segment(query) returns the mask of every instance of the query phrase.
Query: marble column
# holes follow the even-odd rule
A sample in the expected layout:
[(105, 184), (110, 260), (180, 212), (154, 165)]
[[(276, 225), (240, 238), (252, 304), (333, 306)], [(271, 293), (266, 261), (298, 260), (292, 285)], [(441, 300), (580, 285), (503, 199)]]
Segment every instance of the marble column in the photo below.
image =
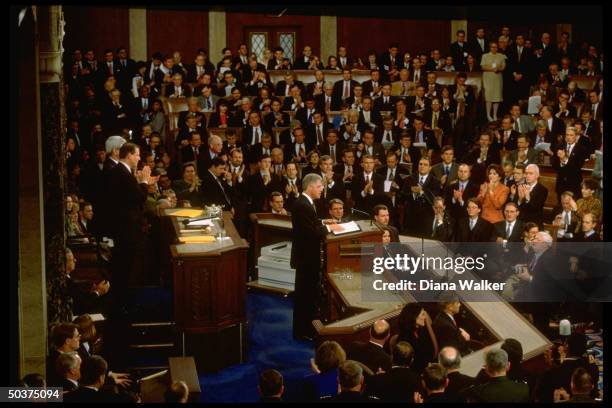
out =
[(226, 18), (226, 12), (219, 9), (214, 8), (208, 11), (209, 31), (209, 59), (213, 61), (217, 61), (221, 59), (222, 51), (227, 45)]
[(336, 55), (337, 51), (337, 16), (320, 16), (320, 59), (325, 65), (329, 56), (332, 55)]
[(146, 8), (129, 8), (129, 49), (130, 57), (137, 61), (148, 61), (147, 54), (147, 13)]

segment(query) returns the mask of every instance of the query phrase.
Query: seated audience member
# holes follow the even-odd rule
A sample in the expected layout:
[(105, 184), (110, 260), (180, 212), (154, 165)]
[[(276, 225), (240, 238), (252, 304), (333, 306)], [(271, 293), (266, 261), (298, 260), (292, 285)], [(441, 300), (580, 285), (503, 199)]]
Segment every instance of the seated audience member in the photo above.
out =
[(81, 207), (79, 214), (79, 223), (84, 234), (91, 234), (92, 221), (94, 215), (93, 208), (92, 204), (88, 202), (84, 202)]
[(88, 314), (84, 314), (77, 317), (73, 322), (78, 325), (79, 334), (81, 334), (79, 350), (77, 350), (81, 360), (85, 360), (88, 357), (97, 353), (100, 344), (93, 318)]
[(73, 314), (78, 315), (84, 313), (100, 313), (107, 314), (108, 310), (108, 305), (106, 299), (102, 299), (102, 296), (106, 295), (110, 288), (110, 282), (106, 280), (102, 280), (99, 282), (75, 282), (72, 278), (71, 274), (76, 268), (76, 260), (73, 253), (70, 248), (66, 248), (66, 275), (68, 294), (72, 299), (73, 303)]
[(118, 402), (119, 396), (111, 393), (103, 388), (106, 380), (108, 369), (108, 364), (102, 357), (94, 355), (81, 362), (81, 371), (80, 386), (75, 390), (68, 393), (64, 396), (64, 402), (71, 403), (103, 403)]
[(456, 222), (453, 241), (458, 242), (489, 242), (491, 237), (493, 225), (481, 217), (480, 216), (482, 208), (479, 200), (475, 198), (471, 198), (467, 200), (466, 207), (468, 216), (467, 218), (463, 217), (459, 218)]
[(395, 227), (390, 224), (390, 214), (389, 210), (387, 206), (383, 204), (379, 204), (374, 207), (372, 211), (372, 215), (375, 221), (379, 224), (385, 226), (390, 229), (391, 235), (391, 242), (399, 242), (399, 230)]
[(290, 215), (284, 207), (284, 199), (282, 193), (275, 191), (270, 194), (269, 200), (269, 206), (271, 214), (284, 215)]
[(522, 233), (524, 227), (524, 223), (518, 219), (520, 212), (516, 203), (512, 202), (509, 202), (504, 205), (504, 220), (497, 222), (493, 225), (492, 237), (491, 240), (499, 243), (503, 243), (503, 241), (512, 242), (521, 242), (523, 238)]
[(572, 240), (575, 234), (580, 231), (582, 225), (577, 212), (577, 205), (573, 198), (573, 194), (570, 190), (562, 193), (561, 198), (561, 205), (552, 210), (555, 215), (552, 226), (557, 227), (557, 241), (562, 242)]
[(370, 327), (370, 338), (368, 342), (356, 341), (350, 344), (347, 351), (347, 358), (358, 361), (366, 366), (374, 373), (381, 371), (388, 372), (391, 368), (391, 358), (383, 348), (390, 336), (390, 327), (387, 321), (383, 320), (378, 320)]
[(312, 173), (321, 174), (321, 171), (319, 166), (320, 162), (320, 156), (318, 150), (312, 150), (307, 153), (306, 160), (308, 164), (302, 168), (302, 177), (308, 174)]
[(364, 386), (364, 380), (363, 369), (358, 362), (351, 360), (347, 360), (340, 365), (338, 375), (338, 382), (340, 389), (340, 393), (333, 397), (321, 399), (323, 402), (338, 403), (336, 402), (346, 403), (373, 402), (377, 400), (375, 397), (367, 397), (362, 394)]
[(594, 379), (588, 371), (580, 367), (574, 371), (571, 378), (570, 389), (571, 395), (563, 388), (555, 390), (554, 395), (554, 402), (585, 403), (590, 403), (601, 402), (592, 397), (592, 392), (595, 384)]
[(338, 395), (338, 369), (346, 360), (346, 353), (336, 341), (325, 341), (316, 349), (314, 360), (311, 360), (311, 365), (313, 372), (304, 378), (303, 383), (302, 394), (300, 400), (301, 402), (316, 401), (324, 397), (332, 397)]
[(56, 372), (61, 380), (60, 386), (63, 388), (64, 393), (76, 390), (79, 386), (78, 382), (81, 376), (80, 368), (81, 364), (81, 357), (76, 353), (63, 353), (58, 356), (55, 364)]
[(421, 383), (426, 394), (423, 398), (419, 392), (414, 392), (414, 403), (442, 403), (451, 402), (448, 396), (446, 395), (445, 390), (449, 382), (446, 370), (440, 363), (431, 363), (423, 370)]
[(371, 377), (367, 380), (366, 394), (378, 397), (383, 402), (402, 403), (412, 403), (414, 393), (419, 387), (419, 377), (411, 367), (414, 356), (414, 350), (410, 343), (403, 341), (396, 343), (392, 350), (392, 367), (389, 372)]
[[(182, 202), (182, 206), (187, 206), (201, 208), (203, 201), (201, 187), (201, 182), (198, 176), (194, 162), (188, 162), (183, 165), (182, 172), (182, 179), (173, 181), (172, 185), (173, 189), (176, 193), (177, 199)], [(189, 205), (184, 205), (186, 201)]]
[(485, 353), (485, 369), (486, 373), (489, 377), (487, 381), (472, 388), (467, 395), (468, 402), (487, 403), (524, 403), (529, 402), (529, 388), (526, 383), (513, 381), (507, 377), (510, 366), (508, 359), (508, 353), (502, 349), (491, 349)]
[(187, 384), (183, 381), (174, 381), (166, 392), (165, 391), (164, 398), (166, 403), (188, 403), (189, 391)]
[(348, 218), (344, 217), (344, 203), (341, 199), (335, 198), (329, 201), (329, 217), (330, 215), (329, 221), (337, 223), (343, 223), (348, 221)]
[(457, 295), (450, 293), (444, 293), (438, 303), (440, 311), (434, 320), (432, 324), (438, 343), (439, 348), (443, 348), (449, 346), (453, 347), (460, 351), (462, 355), (469, 353), (470, 349), (469, 345), (470, 337), (469, 333), (459, 326), (455, 319), (459, 312), (461, 304)]
[(412, 345), (414, 352), (414, 360), (411, 366), (416, 373), (420, 373), (427, 365), (430, 362), (434, 361), (434, 341), (435, 335), (431, 323), (431, 319), (426, 311), (421, 304), (415, 302), (404, 305), (399, 317), (399, 333), (395, 342), (407, 342)]
[(277, 402), (283, 402), (282, 395), (284, 392), (283, 376), (278, 370), (268, 369), (261, 373), (259, 378), (258, 389), (260, 396), (259, 403)]
[(596, 231), (597, 221), (594, 214), (590, 212), (586, 212), (582, 214), (581, 227), (581, 231), (575, 237), (574, 241), (579, 242), (598, 242), (601, 240), (598, 235)]
[(458, 402), (465, 402), (465, 397), (462, 392), (476, 383), (476, 378), (460, 373), (461, 363), (461, 354), (455, 347), (443, 347), (438, 354), (438, 362), (447, 372), (448, 383), (446, 388), (445, 393), (449, 401)]

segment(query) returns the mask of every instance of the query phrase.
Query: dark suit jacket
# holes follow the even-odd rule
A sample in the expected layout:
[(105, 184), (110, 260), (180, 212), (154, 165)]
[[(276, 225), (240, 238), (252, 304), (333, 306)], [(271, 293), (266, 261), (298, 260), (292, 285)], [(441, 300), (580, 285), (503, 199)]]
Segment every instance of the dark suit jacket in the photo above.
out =
[(469, 230), (469, 217), (457, 219), (453, 241), (458, 242), (490, 242), (493, 227), (491, 223), (479, 217), (475, 225), (473, 230)]
[[(316, 96), (315, 97), (315, 103), (316, 109), (322, 112), (326, 111), (325, 110), (325, 104), (326, 94), (322, 93)], [(339, 111), (340, 109), (341, 103), (341, 99), (339, 98), (334, 94), (332, 94), (331, 99), (330, 110), (333, 111)]]
[(468, 397), (468, 402), (489, 403), (508, 403), (512, 402), (519, 403), (525, 403), (529, 402), (529, 388), (527, 384), (513, 381), (504, 376), (490, 379), (488, 382), (478, 385), (470, 390)]
[[(548, 196), (548, 189), (540, 183), (537, 183), (533, 188), (530, 194), (530, 198), (529, 202), (523, 201), (519, 206), (519, 219), (525, 223), (530, 222), (534, 222), (540, 226), (542, 226), (543, 220), (543, 211), (544, 205)], [(513, 201), (518, 204), (518, 192), (514, 197)]]
[[(337, 81), (334, 84), (334, 89), (333, 94), (336, 98), (341, 100), (344, 90), (344, 79)], [(349, 97), (355, 96), (354, 95), (354, 87), (359, 84), (358, 82), (354, 80), (350, 80), (349, 91)]]
[[(556, 151), (552, 150), (555, 154), (551, 157), (551, 163), (553, 167), (557, 172), (556, 191), (559, 194), (567, 190), (574, 192), (574, 197), (576, 198), (581, 197), (581, 189), (580, 185), (582, 181), (582, 173), (581, 169), (583, 166), (585, 161), (588, 157), (588, 151), (583, 147), (577, 143), (572, 150), (569, 160), (565, 166), (561, 166), (560, 161), (556, 154)], [(561, 151), (566, 148), (566, 144), (564, 143), (558, 147)]]
[(431, 230), (433, 211), (432, 205), (434, 197), (438, 195), (440, 190), (440, 184), (438, 179), (430, 173), (427, 177), (423, 186), (423, 194), (415, 196), (412, 192), (411, 188), (418, 185), (419, 179), (418, 173), (409, 176), (405, 179), (400, 193), (400, 198), (404, 200), (405, 204), (404, 231), (413, 235), (431, 237)]
[(279, 187), (281, 183), (280, 177), (271, 173), (271, 181), (265, 186), (261, 172), (257, 171), (253, 174), (248, 176), (246, 190), (250, 199), (248, 207), (248, 212), (250, 213), (263, 212), (266, 204), (266, 200), (273, 191), (279, 191)]
[[(514, 227), (511, 233), (510, 239), (507, 240), (510, 242), (523, 242), (523, 234), (524, 224), (521, 220), (517, 219), (515, 222)], [(506, 240), (506, 221), (504, 220), (494, 224), (491, 238), (491, 241), (495, 241), (499, 237)]]
[(397, 97), (393, 96), (389, 96), (388, 103), (384, 103), (384, 97), (381, 95), (380, 97), (375, 99), (373, 104), (372, 109), (375, 113), (376, 112), (379, 116), (381, 111), (390, 111), (395, 112), (395, 104), (397, 100)]
[(112, 238), (116, 241), (132, 242), (141, 238), (143, 229), (143, 207), (147, 197), (147, 185), (143, 183), (139, 184), (133, 174), (120, 162), (109, 172), (105, 190), (113, 193), (113, 198), (108, 200), (109, 208), (109, 216), (108, 221)]
[(479, 146), (472, 149), (463, 156), (462, 161), (468, 164), (472, 165), (471, 174), (471, 180), (478, 184), (483, 183), (486, 179), (486, 168), (491, 164), (495, 163), (500, 164), (500, 152), (492, 144), (487, 151), (486, 160), (482, 163), (478, 163), (477, 161), (480, 157), (481, 150)]
[(462, 46), (456, 41), (451, 44), (450, 50), (450, 54), (453, 58), (453, 62), (456, 69), (459, 71), (463, 70), (466, 63), (467, 55), (465, 55), (469, 53), (468, 47), (468, 43), (466, 42), (463, 43)]
[(474, 377), (468, 376), (459, 372), (460, 371), (456, 371), (448, 374), (448, 378), (449, 382), (447, 387), (444, 392), (448, 398), (452, 401), (459, 402), (465, 402), (465, 396), (460, 394), (460, 392), (476, 384), (476, 380)]
[(443, 312), (439, 312), (432, 324), (438, 343), (440, 349), (449, 346), (455, 347), (458, 350), (464, 355), (469, 349), (468, 343), (461, 334), (458, 324), (456, 326), (449, 316)]
[(347, 352), (347, 359), (355, 360), (362, 363), (372, 370), (375, 374), (381, 368), (386, 372), (390, 372), (391, 368), (391, 357), (382, 349), (384, 348), (370, 342), (355, 341), (349, 345)]
[(231, 195), (231, 189), (224, 181), (220, 181), (221, 184), (218, 183), (213, 175), (209, 170), (202, 174), (202, 183), (201, 190), (203, 198), (203, 205), (210, 205), (215, 204), (224, 206), (224, 210), (228, 211), (232, 208)]
[[(425, 142), (428, 149), (432, 149), (435, 151), (440, 151), (440, 147), (436, 139), (433, 130), (423, 129), (423, 141)], [(412, 129), (411, 128), (410, 133), (412, 137), (412, 142), (413, 144), (418, 141), (417, 137), (416, 130)]]
[(414, 403), (413, 395), (420, 387), (420, 378), (411, 368), (405, 367), (393, 367), (390, 371), (383, 374), (373, 376), (368, 378), (365, 392), (369, 395), (377, 397), (385, 402), (402, 403)]
[(330, 218), (329, 213), (329, 202), (333, 199), (339, 199), (346, 203), (346, 189), (344, 184), (342, 180), (342, 176), (334, 173), (334, 184), (332, 188), (324, 188), (319, 199), (315, 200), (315, 204), (319, 218), (323, 219)]
[[(452, 123), (448, 112), (440, 111), (438, 116), (438, 120), (437, 124), (439, 128), (443, 130), (444, 135), (448, 136), (452, 131)], [(427, 109), (424, 114), (423, 118), (426, 125), (431, 127), (432, 123), (432, 119), (433, 113), (431, 109)]]
[[(309, 140), (310, 145), (313, 146), (317, 145), (316, 125), (314, 123), (306, 126), (306, 139)], [(332, 129), (332, 125), (327, 121), (323, 119), (322, 126), (322, 130), (321, 134), (323, 142), (321, 143), (326, 143), (327, 130)], [(341, 154), (341, 151), (336, 150), (337, 157), (339, 157), (338, 154)]]
[[(343, 143), (339, 141), (334, 145), (336, 159), (336, 163), (341, 162), (342, 154), (342, 153), (346, 147), (344, 143)], [(330, 155), (330, 145), (326, 142), (317, 147), (318, 150), (321, 155)]]
[[(296, 156), (296, 144), (294, 143), (290, 143), (285, 145), (284, 150), (284, 157), (286, 161), (293, 161), (294, 156)], [(304, 142), (305, 148), (305, 154), (306, 154), (311, 150), (313, 149), (313, 146), (309, 144), (307, 140)], [(306, 163), (306, 158), (302, 159), (304, 160), (300, 159), (296, 162), (298, 162)]]
[[(192, 161), (197, 161), (201, 153), (196, 156), (192, 146), (190, 145), (186, 145), (188, 146), (183, 146), (180, 151), (180, 163), (184, 163)], [(207, 149), (204, 145), (204, 149), (202, 149), (202, 144), (199, 149), (200, 152), (204, 151), (205, 153)]]
[[(182, 92), (182, 96), (180, 97), (191, 97), (193, 93), (192, 92), (191, 86), (187, 85), (189, 84), (181, 84)], [(176, 90), (174, 84), (169, 84), (166, 88), (166, 97), (170, 97), (176, 93)]]
[(290, 120), (289, 115), (286, 113), (281, 111), (280, 115), (281, 115), (282, 119), (277, 122), (275, 115), (272, 111), (264, 117), (263, 122), (265, 129), (271, 129), (275, 127), (288, 127)]
[(447, 185), (444, 191), (444, 196), (446, 205), (446, 209), (455, 220), (468, 217), (467, 209), (467, 202), (470, 198), (477, 197), (480, 191), (480, 187), (475, 183), (469, 180), (468, 181), (463, 192), (463, 206), (458, 201), (453, 203), (453, 190), (459, 190), (459, 180), (455, 180), (457, 181)]
[[(327, 229), (317, 217), (316, 211), (304, 195), (300, 195), (293, 205), (292, 212), (292, 238), (291, 259), (290, 263), (292, 268), (314, 267), (318, 270), (320, 259), (320, 244), (327, 234)], [(301, 279), (318, 279), (318, 276), (309, 277), (305, 276)], [(298, 278), (296, 275), (296, 282)]]
[[(363, 171), (354, 174), (351, 184), (351, 196), (354, 202), (354, 208), (371, 214), (372, 209), (375, 205), (383, 203), (385, 199), (384, 192), (384, 178), (373, 171), (372, 175), (374, 194), (367, 194), (363, 198), (361, 194), (366, 185)], [(356, 171), (355, 167), (353, 171)]]

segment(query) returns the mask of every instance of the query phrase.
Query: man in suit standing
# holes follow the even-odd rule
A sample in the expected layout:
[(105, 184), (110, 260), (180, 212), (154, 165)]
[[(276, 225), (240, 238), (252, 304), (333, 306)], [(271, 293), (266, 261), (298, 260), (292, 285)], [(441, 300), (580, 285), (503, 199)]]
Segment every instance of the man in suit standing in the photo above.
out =
[(447, 145), (442, 147), (442, 155), (441, 153), (442, 162), (436, 164), (432, 167), (431, 172), (436, 178), (440, 180), (441, 185), (441, 189), (445, 189), (449, 185), (454, 182), (457, 178), (457, 173), (459, 166), (458, 164), (454, 162), (454, 149), (451, 145)]
[(338, 81), (334, 84), (333, 93), (334, 97), (338, 100), (343, 101), (353, 96), (354, 96), (354, 87), (359, 83), (352, 79), (351, 69), (343, 69), (342, 73), (343, 79)]
[(470, 336), (468, 332), (459, 326), (454, 317), (459, 314), (461, 304), (457, 295), (449, 292), (442, 294), (441, 298), (438, 304), (440, 311), (432, 323), (432, 327), (438, 341), (438, 346), (442, 348), (450, 346), (458, 350), (463, 355), (470, 352), (469, 344)]
[(468, 164), (463, 163), (457, 166), (457, 180), (448, 184), (445, 189), (446, 205), (449, 210), (451, 217), (457, 221), (468, 217), (467, 204), (470, 199), (478, 196), (479, 192), (479, 185), (470, 180), (470, 168)]
[(518, 205), (513, 202), (509, 202), (504, 205), (504, 220), (494, 224), (494, 226), (491, 240), (499, 243), (508, 242), (523, 242), (523, 235), (524, 223), (518, 219), (519, 213)]
[(520, 213), (519, 219), (525, 223), (529, 222), (533, 222), (542, 227), (543, 223), (543, 210), (548, 194), (548, 189), (540, 183), (538, 181), (540, 173), (539, 168), (536, 164), (530, 164), (526, 167), (525, 174), (525, 183), (515, 186), (516, 194), (513, 194), (514, 200), (518, 205)]
[(341, 155), (345, 148), (344, 144), (338, 141), (338, 134), (337, 130), (332, 128), (333, 129), (328, 129), (325, 135), (326, 139), (326, 142), (318, 146), (318, 150), (321, 155), (329, 155), (332, 159), (333, 164), (335, 165), (341, 162)]
[(575, 198), (581, 197), (582, 167), (585, 161), (588, 157), (588, 152), (584, 147), (577, 143), (576, 129), (573, 127), (568, 127), (565, 133), (565, 143), (559, 145), (555, 155), (552, 156), (551, 161), (553, 168), (557, 171), (556, 190), (559, 198), (564, 191), (572, 191)]
[(433, 209), (434, 197), (438, 195), (440, 191), (440, 182), (430, 173), (431, 163), (430, 159), (426, 157), (422, 157), (419, 161), (418, 172), (406, 178), (402, 187), (401, 195), (406, 201), (404, 223), (404, 232), (414, 236), (431, 237), (431, 225), (430, 221), (434, 213)]
[(553, 225), (557, 227), (557, 241), (559, 242), (570, 241), (574, 239), (574, 236), (578, 230), (579, 222), (577, 211), (576, 202), (574, 201), (572, 192), (566, 191), (561, 194), (561, 205), (556, 207), (553, 211), (554, 216)]
[(203, 205), (218, 205), (223, 207), (225, 211), (231, 211), (234, 215), (234, 210), (232, 206), (230, 188), (227, 184), (227, 180), (231, 180), (231, 173), (226, 172), (226, 163), (222, 158), (216, 157), (210, 163), (208, 171), (203, 174), (201, 190), (203, 193)]
[(113, 192), (114, 198), (108, 200), (109, 208), (109, 226), (114, 243), (113, 258), (113, 280), (118, 297), (114, 303), (118, 306), (122, 306), (124, 291), (129, 283), (132, 276), (137, 275), (135, 269), (138, 258), (144, 256), (144, 250), (142, 237), (144, 221), (144, 205), (148, 192), (148, 186), (156, 183), (159, 176), (151, 177), (151, 167), (145, 166), (141, 171), (136, 171), (140, 158), (140, 151), (138, 146), (128, 141), (120, 147), (119, 164), (109, 172), (105, 191)]
[(312, 322), (316, 317), (320, 294), (321, 255), (320, 247), (328, 232), (342, 229), (338, 225), (334, 224), (325, 225), (318, 219), (314, 201), (320, 198), (323, 189), (322, 178), (317, 174), (312, 173), (305, 176), (302, 181), (303, 192), (295, 202), (292, 209), (292, 232), (291, 267), (296, 269), (295, 281), (293, 321), (293, 336), (297, 339), (312, 338), (314, 333)]
[(378, 174), (374, 172), (375, 160), (373, 156), (367, 155), (363, 155), (361, 163), (364, 172), (354, 173), (351, 184), (351, 196), (354, 202), (354, 208), (364, 212), (371, 213), (372, 209), (375, 205), (384, 203), (384, 178)]
[(464, 30), (457, 30), (456, 35), (457, 41), (451, 44), (450, 54), (453, 58), (454, 63), (456, 70), (460, 72), (464, 69), (469, 51), (468, 49), (468, 45), (465, 40), (466, 34)]
[(322, 218), (327, 218), (327, 211), (329, 207), (329, 202), (333, 199), (339, 199), (346, 202), (346, 190), (342, 178), (342, 176), (333, 172), (333, 164), (330, 156), (324, 155), (319, 159), (320, 174), (324, 180), (322, 181), (324, 188), (319, 199), (315, 201), (318, 215)]
[(490, 164), (499, 163), (500, 161), (500, 154), (498, 149), (491, 142), (491, 134), (484, 132), (480, 136), (478, 146), (473, 149), (464, 155), (462, 161), (472, 166), (471, 173), (472, 171), (472, 181), (479, 184), (486, 180), (486, 169)]
[(529, 116), (521, 114), (520, 104), (513, 104), (510, 110), (510, 114), (512, 118), (513, 124), (513, 129), (520, 134), (527, 134), (535, 130), (535, 126), (533, 122)]
[(429, 129), (424, 129), (424, 120), (419, 117), (415, 117), (413, 123), (414, 127), (412, 135), (413, 144), (417, 146), (425, 146), (427, 150), (432, 150), (436, 152), (440, 152), (440, 147), (436, 139), (433, 131)]
[(426, 232), (426, 237), (443, 242), (448, 242), (452, 239), (454, 227), (454, 220), (450, 218), (445, 209), (444, 198), (440, 196), (436, 196), (433, 201), (433, 216), (427, 220), (428, 225), (428, 229)]
[(477, 65), (480, 65), (482, 55), (488, 51), (486, 41), (484, 28), (478, 28), (476, 31), (476, 38), (470, 43), (469, 48), (470, 49), (469, 53), (474, 56)]
[(390, 336), (390, 324), (385, 320), (377, 320), (370, 328), (370, 337), (368, 342), (356, 341), (350, 344), (347, 350), (347, 358), (352, 360), (359, 361), (369, 368), (372, 372), (376, 373), (380, 371), (389, 372), (391, 368), (391, 358), (383, 348)]

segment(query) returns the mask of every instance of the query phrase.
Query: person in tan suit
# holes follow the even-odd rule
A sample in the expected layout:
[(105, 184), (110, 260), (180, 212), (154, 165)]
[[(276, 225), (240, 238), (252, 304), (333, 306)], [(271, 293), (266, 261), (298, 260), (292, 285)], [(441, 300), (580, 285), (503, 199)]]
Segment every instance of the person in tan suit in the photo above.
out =
[(392, 83), (391, 94), (395, 96), (405, 97), (413, 95), (416, 85), (414, 82), (409, 81), (409, 73), (408, 69), (404, 68), (400, 70), (399, 76), (399, 80)]
[(506, 201), (509, 193), (509, 188), (505, 186), (501, 180), (503, 173), (502, 168), (496, 164), (490, 164), (487, 169), (487, 173), (488, 181), (487, 181), (481, 185), (478, 197), (482, 205), (482, 212), (481, 217), (493, 224), (503, 220), (502, 208)]

